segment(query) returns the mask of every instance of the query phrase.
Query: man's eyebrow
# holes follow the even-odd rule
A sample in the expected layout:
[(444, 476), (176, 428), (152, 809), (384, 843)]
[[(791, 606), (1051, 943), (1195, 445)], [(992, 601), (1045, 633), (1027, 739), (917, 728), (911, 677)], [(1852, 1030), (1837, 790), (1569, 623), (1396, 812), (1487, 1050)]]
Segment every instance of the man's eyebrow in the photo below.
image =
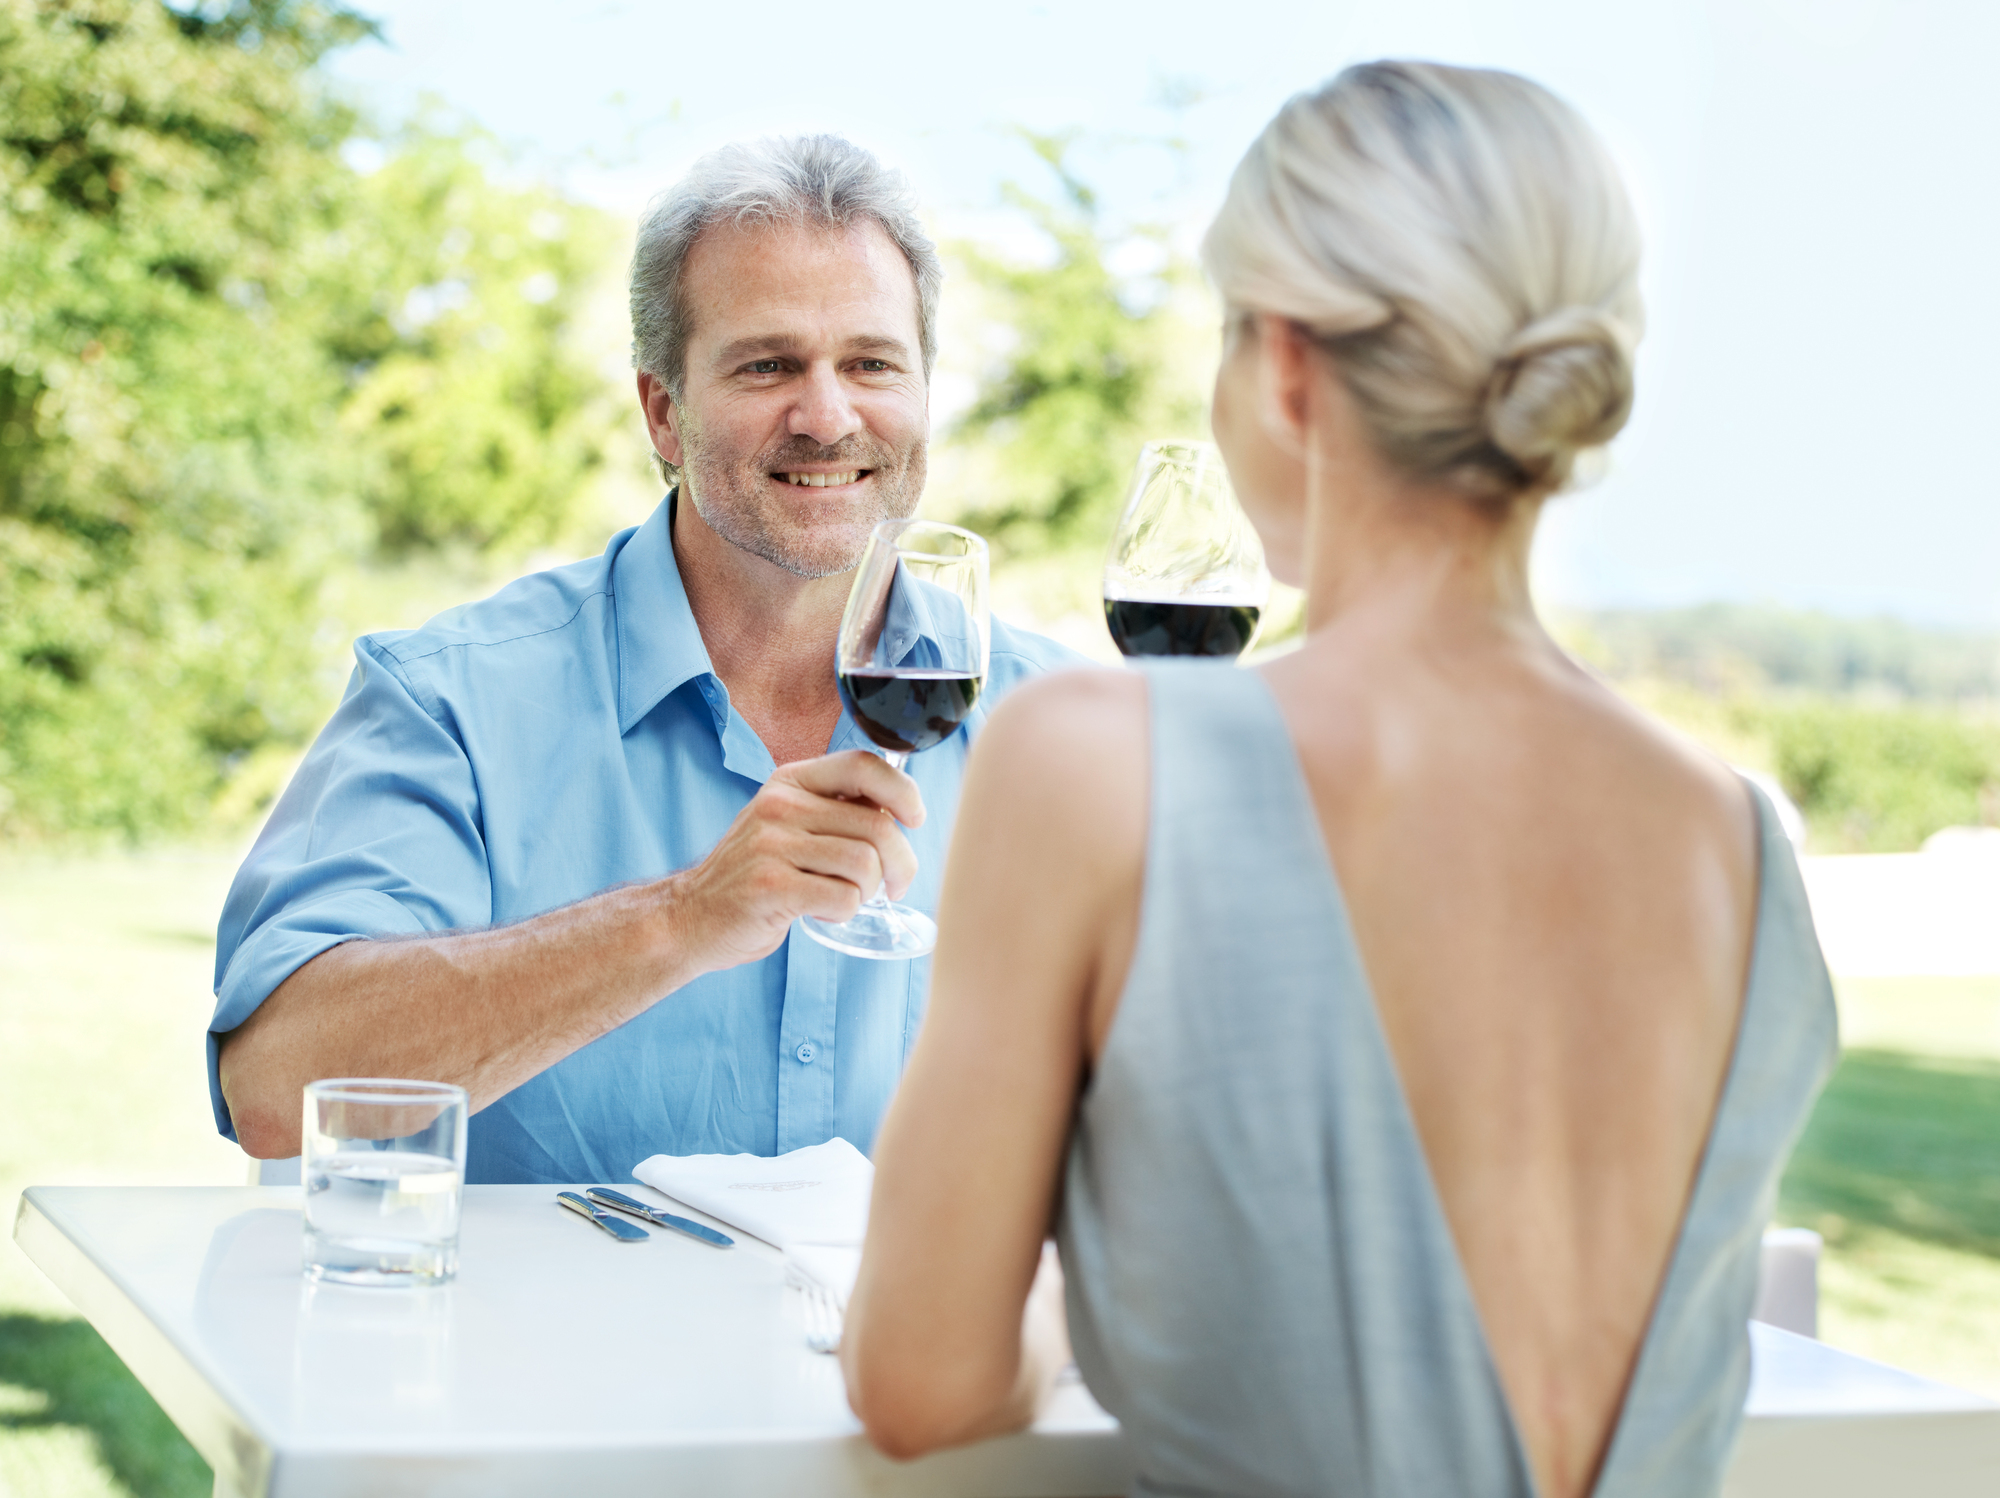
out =
[(910, 357), (910, 348), (904, 341), (888, 335), (863, 336), (850, 341), (847, 347), (850, 352), (894, 355), (907, 361)]
[[(720, 348), (715, 358), (716, 368), (727, 368), (752, 359), (792, 353), (799, 347), (799, 340), (788, 333), (747, 335)], [(911, 358), (910, 346), (902, 340), (889, 335), (863, 335), (849, 340), (841, 347), (844, 355), (892, 356), (907, 363)]]

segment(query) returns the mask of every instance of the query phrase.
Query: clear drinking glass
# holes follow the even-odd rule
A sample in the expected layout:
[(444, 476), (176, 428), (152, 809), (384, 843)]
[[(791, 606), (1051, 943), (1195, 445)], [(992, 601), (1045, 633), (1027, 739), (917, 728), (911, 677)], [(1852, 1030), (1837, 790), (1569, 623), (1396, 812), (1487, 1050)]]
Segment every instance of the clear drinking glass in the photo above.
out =
[[(971, 713), (986, 679), (989, 653), (988, 550), (983, 539), (970, 531), (938, 522), (905, 519), (880, 521), (870, 536), (846, 605), (837, 646), (836, 677), (847, 711), (893, 767), (902, 768), (910, 754), (936, 746), (950, 736)], [(852, 955), (874, 958), (914, 958), (935, 947), (936, 924), (922, 912), (888, 901), (880, 888), (849, 921), (837, 925), (803, 917), (806, 932), (822, 943)]]
[(1103, 583), (1107, 626), (1123, 655), (1238, 657), (1253, 640), (1271, 585), (1260, 540), (1235, 497), (1218, 448), (1203, 442), (1157, 442), (1145, 446), (1106, 561)]
[(468, 1097), (464, 1089), (451, 1084), (387, 1079), (332, 1079), (309, 1082), (304, 1091), (303, 1179), (305, 1190), (305, 1272), (310, 1279), (371, 1286), (440, 1284), (453, 1278), (456, 1268), (467, 1138)]

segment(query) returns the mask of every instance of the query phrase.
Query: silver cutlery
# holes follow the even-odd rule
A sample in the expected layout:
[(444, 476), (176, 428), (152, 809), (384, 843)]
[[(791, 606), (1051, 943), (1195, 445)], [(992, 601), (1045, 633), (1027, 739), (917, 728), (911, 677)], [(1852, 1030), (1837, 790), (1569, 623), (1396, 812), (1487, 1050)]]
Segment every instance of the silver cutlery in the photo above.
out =
[(634, 1242), (646, 1240), (651, 1236), (648, 1232), (596, 1207), (575, 1192), (563, 1191), (557, 1193), (557, 1201), (563, 1206), (587, 1218), (614, 1238), (622, 1242)]
[(586, 1189), (584, 1194), (590, 1202), (622, 1212), (679, 1232), (715, 1247), (724, 1248), (734, 1247), (735, 1240), (727, 1235), (686, 1218), (663, 1211), (615, 1190), (595, 1187)]
[(843, 1312), (830, 1292), (815, 1281), (801, 1277), (795, 1281), (803, 1294), (806, 1328), (806, 1344), (814, 1353), (831, 1354), (839, 1350), (844, 1324)]

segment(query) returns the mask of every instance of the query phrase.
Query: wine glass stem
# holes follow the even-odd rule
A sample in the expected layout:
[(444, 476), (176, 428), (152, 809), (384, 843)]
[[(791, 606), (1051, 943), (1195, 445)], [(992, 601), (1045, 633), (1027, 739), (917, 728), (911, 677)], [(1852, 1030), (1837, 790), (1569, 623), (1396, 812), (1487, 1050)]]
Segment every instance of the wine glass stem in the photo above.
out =
[[(890, 910), (890, 903), (886, 894), (886, 883), (878, 884), (875, 893), (864, 902), (864, 908), (878, 912)], [(909, 751), (888, 750), (884, 749), (881, 755), (893, 770), (903, 770), (909, 758)]]

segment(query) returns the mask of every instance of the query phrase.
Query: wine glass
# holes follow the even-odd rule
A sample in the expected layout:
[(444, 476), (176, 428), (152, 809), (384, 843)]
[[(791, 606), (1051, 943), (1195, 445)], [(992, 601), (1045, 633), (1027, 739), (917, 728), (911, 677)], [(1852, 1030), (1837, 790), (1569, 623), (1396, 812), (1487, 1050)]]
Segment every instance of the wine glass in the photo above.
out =
[(1103, 585), (1107, 626), (1123, 655), (1237, 657), (1251, 644), (1271, 585), (1260, 540), (1233, 494), (1220, 452), (1213, 444), (1198, 442), (1156, 442), (1145, 446), (1106, 561)]
[[(988, 550), (983, 538), (958, 526), (903, 518), (878, 522), (863, 553), (842, 619), (836, 654), (836, 679), (848, 713), (894, 768), (901, 769), (910, 755), (943, 743), (971, 713), (986, 679), (989, 653)], [(880, 887), (850, 920), (839, 925), (802, 917), (807, 934), (836, 950), (866, 958), (914, 958), (930, 953), (936, 942), (936, 924), (921, 911), (889, 902)]]

